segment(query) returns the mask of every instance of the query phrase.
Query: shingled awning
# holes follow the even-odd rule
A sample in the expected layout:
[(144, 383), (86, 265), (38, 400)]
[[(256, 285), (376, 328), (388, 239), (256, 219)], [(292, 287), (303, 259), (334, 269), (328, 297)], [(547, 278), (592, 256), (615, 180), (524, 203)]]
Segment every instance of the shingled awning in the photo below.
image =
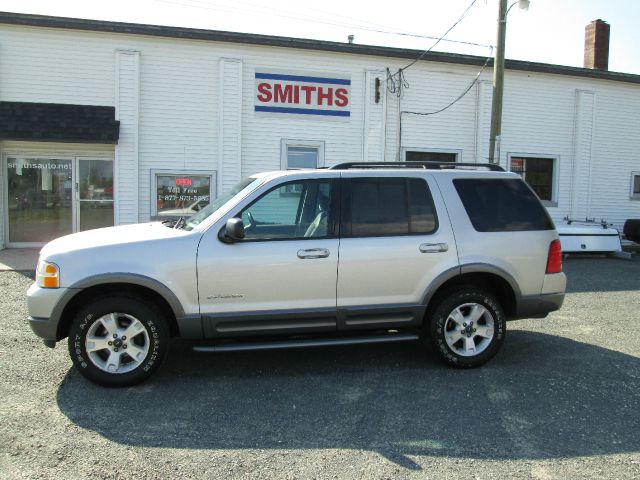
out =
[(106, 106), (60, 104), (15, 102), (1, 101), (0, 106), (0, 139), (7, 140), (36, 141), (67, 142), (114, 144), (118, 142), (119, 134), (119, 121), (115, 121), (115, 107)]

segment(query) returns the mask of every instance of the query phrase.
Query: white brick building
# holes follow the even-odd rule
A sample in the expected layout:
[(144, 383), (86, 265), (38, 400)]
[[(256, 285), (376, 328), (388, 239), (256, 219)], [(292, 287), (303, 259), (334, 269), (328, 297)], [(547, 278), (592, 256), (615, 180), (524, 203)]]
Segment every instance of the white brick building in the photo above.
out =
[[(345, 161), (393, 161), (414, 158), (435, 158), (467, 162), (486, 162), (488, 153), (492, 88), (490, 65), (463, 99), (442, 113), (426, 116), (398, 112), (430, 112), (446, 106), (468, 86), (484, 62), (484, 58), (453, 54), (431, 53), (403, 73), (410, 87), (403, 89), (401, 99), (389, 91), (389, 77), (419, 55), (419, 51), (222, 32), (0, 13), (0, 215), (0, 245), (21, 246), (39, 244), (55, 236), (109, 223), (122, 224), (143, 221), (227, 189), (243, 177), (259, 171), (306, 165), (326, 166)], [(603, 218), (620, 227), (626, 218), (640, 218), (640, 76), (605, 71), (507, 60), (500, 162), (503, 167), (523, 170), (557, 222), (566, 216)]]

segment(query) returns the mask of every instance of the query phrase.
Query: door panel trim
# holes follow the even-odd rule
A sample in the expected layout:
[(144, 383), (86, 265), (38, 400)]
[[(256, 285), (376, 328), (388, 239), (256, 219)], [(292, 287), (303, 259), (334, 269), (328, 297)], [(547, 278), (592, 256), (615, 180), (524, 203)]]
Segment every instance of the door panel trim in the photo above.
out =
[(408, 304), (396, 304), (392, 305), (386, 304), (377, 306), (364, 306), (342, 307), (338, 309), (338, 330), (348, 330), (380, 328), (402, 328), (418, 326), (422, 324), (426, 307), (424, 305)]
[(336, 332), (336, 308), (320, 308), (318, 309), (258, 311), (202, 314), (205, 338), (229, 337), (253, 335), (272, 335), (319, 332)]
[(292, 310), (259, 311), (203, 314), (204, 338), (238, 337), (243, 336), (301, 334), (365, 329), (370, 330), (404, 328), (421, 326), (427, 306), (418, 304), (387, 304), (376, 306), (363, 306), (345, 307), (338, 310), (331, 308)]

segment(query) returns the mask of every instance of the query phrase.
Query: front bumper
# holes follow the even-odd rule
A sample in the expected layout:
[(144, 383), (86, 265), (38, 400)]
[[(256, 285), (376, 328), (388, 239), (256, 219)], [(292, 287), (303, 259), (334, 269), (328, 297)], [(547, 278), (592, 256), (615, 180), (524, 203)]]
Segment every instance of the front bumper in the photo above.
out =
[(52, 322), (49, 318), (40, 318), (28, 316), (28, 321), (33, 332), (38, 336), (42, 338), (46, 346), (53, 348), (55, 346), (57, 334), (57, 323)]
[(58, 324), (62, 310), (70, 293), (70, 289), (64, 288), (42, 288), (33, 283), (27, 292), (28, 318), (29, 324), (36, 335), (44, 339), (46, 343), (49, 347), (51, 342), (57, 341)]

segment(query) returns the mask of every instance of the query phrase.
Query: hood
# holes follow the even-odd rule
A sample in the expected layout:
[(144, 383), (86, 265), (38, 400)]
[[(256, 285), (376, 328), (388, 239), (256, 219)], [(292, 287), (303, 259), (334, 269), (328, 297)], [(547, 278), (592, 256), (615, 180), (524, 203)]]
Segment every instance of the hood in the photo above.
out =
[(190, 232), (165, 226), (160, 222), (148, 223), (102, 228), (72, 234), (60, 237), (46, 244), (40, 252), (42, 258), (58, 254), (65, 254), (82, 250), (121, 245), (133, 244), (172, 238), (178, 238), (189, 234)]

